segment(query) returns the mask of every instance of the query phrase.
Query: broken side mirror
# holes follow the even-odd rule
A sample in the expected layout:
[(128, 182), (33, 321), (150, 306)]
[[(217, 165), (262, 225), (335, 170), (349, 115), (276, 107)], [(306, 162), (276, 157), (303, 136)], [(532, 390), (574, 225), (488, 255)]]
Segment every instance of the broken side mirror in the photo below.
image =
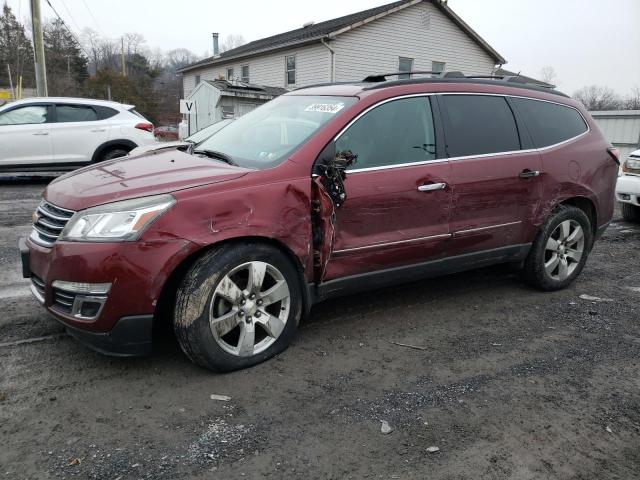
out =
[(351, 151), (345, 152), (336, 152), (335, 142), (332, 141), (325, 147), (316, 160), (313, 173), (320, 176), (323, 184), (334, 204), (335, 208), (339, 208), (343, 205), (347, 198), (344, 182), (346, 175), (346, 170), (356, 161), (357, 157)]

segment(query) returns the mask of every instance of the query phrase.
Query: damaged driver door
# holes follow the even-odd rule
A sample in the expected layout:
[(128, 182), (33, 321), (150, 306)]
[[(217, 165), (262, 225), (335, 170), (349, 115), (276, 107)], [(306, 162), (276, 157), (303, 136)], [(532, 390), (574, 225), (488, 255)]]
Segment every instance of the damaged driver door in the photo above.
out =
[(320, 257), (321, 281), (422, 262), (441, 256), (450, 239), (449, 222), (451, 197), (449, 161), (441, 157), (435, 143), (437, 136), (429, 96), (412, 96), (382, 102), (365, 111), (343, 130), (321, 155), (316, 163), (315, 189), (323, 189), (323, 196), (316, 196), (317, 211), (325, 226), (322, 235), (316, 235), (316, 251)]

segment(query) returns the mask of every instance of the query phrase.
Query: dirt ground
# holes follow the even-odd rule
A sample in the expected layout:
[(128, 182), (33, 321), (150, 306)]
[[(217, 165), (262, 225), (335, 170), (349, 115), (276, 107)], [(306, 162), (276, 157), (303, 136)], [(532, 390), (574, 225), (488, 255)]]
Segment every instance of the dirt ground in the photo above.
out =
[[(526, 287), (507, 267), (495, 267), (331, 301), (317, 306), (301, 327), (296, 342), (283, 354), (254, 368), (229, 374), (213, 374), (188, 362), (170, 336), (159, 337), (154, 355), (144, 359), (115, 359), (96, 354), (76, 342), (36, 304), (20, 274), (17, 239), (30, 231), (29, 221), (45, 182), (0, 183), (0, 478), (19, 479), (72, 478), (110, 479), (235, 478), (372, 479), (640, 479), (640, 227), (616, 219), (595, 248), (582, 275), (568, 290), (544, 294)], [(211, 394), (229, 395), (229, 402), (211, 400)], [(46, 336), (34, 343), (6, 344)], [(393, 432), (381, 433), (383, 419)], [(585, 294), (602, 300), (579, 298)]]

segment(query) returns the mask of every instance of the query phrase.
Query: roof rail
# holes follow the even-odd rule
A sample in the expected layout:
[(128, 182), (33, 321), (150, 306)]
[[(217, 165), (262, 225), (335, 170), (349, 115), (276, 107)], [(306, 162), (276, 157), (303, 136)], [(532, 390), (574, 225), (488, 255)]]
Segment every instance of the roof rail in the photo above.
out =
[(388, 76), (413, 75), (418, 75), (423, 74), (430, 75), (434, 78), (445, 78), (476, 79), (497, 80), (512, 83), (516, 83), (528, 85), (534, 85), (538, 87), (550, 89), (555, 88), (555, 85), (546, 86), (539, 83), (531, 82), (525, 77), (518, 75), (466, 75), (459, 71), (405, 71), (382, 74), (376, 74), (367, 76), (362, 82), (367, 83), (385, 82)]

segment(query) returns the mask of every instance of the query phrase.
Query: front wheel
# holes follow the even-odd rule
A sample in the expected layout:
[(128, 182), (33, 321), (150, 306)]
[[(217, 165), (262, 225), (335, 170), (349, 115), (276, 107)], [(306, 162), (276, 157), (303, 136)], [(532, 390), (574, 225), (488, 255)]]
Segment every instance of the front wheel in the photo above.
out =
[(566, 287), (577, 277), (585, 265), (593, 240), (591, 225), (588, 217), (582, 210), (576, 207), (567, 205), (560, 205), (549, 217), (538, 234), (524, 263), (523, 274), (525, 280), (534, 287), (548, 291), (558, 290)]
[(620, 203), (622, 216), (626, 221), (633, 222), (640, 222), (640, 207), (627, 203)]
[(297, 273), (290, 260), (280, 251), (267, 245), (256, 243), (244, 243), (225, 246), (207, 253), (195, 263), (187, 273), (177, 293), (174, 327), (180, 346), (190, 359), (198, 364), (216, 371), (231, 371), (254, 365), (272, 357), (286, 348), (294, 337), (302, 310), (302, 296)]

